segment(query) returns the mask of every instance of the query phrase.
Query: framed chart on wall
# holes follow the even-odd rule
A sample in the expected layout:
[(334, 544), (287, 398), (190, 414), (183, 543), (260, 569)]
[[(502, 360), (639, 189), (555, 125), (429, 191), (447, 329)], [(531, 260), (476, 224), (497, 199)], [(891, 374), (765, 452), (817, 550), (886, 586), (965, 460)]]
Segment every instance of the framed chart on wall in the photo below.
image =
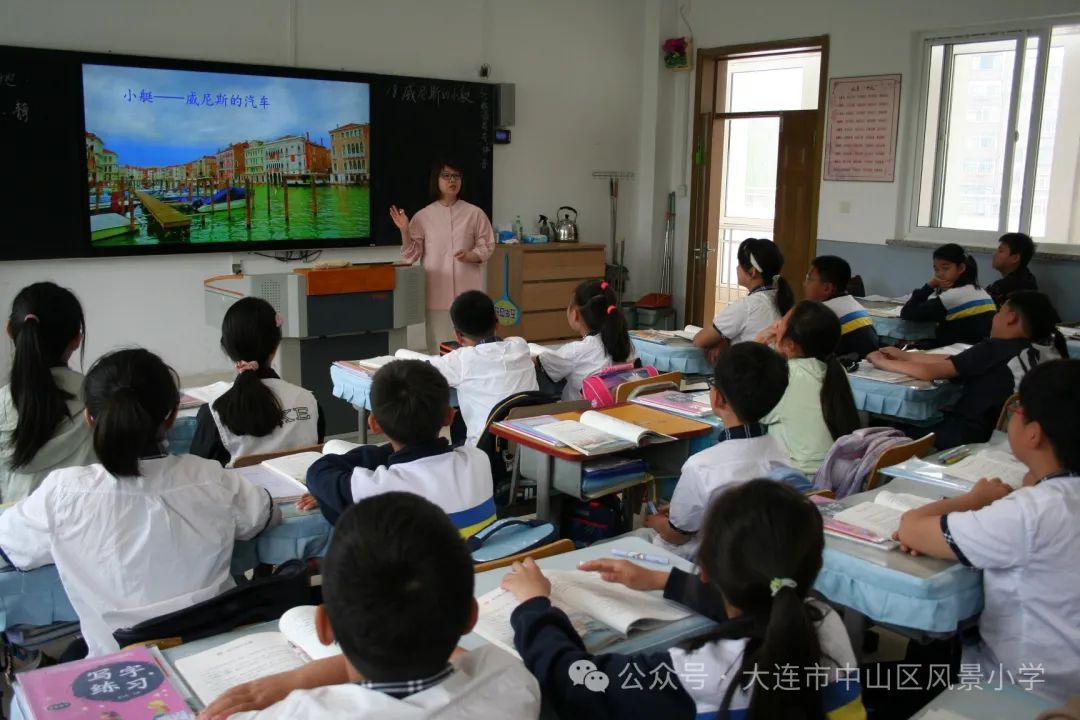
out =
[(824, 181), (894, 182), (895, 177), (901, 74), (873, 76), (830, 78), (825, 145), (825, 164)]

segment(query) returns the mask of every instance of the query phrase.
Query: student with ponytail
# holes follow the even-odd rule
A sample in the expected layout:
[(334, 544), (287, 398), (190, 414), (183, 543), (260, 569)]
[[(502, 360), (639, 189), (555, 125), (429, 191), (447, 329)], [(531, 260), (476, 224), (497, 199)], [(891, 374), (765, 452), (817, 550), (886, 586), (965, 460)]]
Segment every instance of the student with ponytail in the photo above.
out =
[(769, 239), (749, 238), (740, 243), (737, 253), (737, 273), (738, 283), (749, 291), (748, 295), (729, 305), (714, 318), (711, 325), (698, 332), (693, 341), (696, 346), (709, 350), (709, 360), (715, 363), (716, 356), (730, 345), (740, 342), (754, 340), (759, 333), (788, 312), (794, 304), (794, 295), (791, 287), (781, 275), (784, 259), (778, 247)]
[(777, 350), (788, 358), (788, 386), (780, 402), (761, 421), (788, 451), (794, 467), (809, 475), (816, 472), (836, 439), (861, 427), (847, 374), (835, 356), (841, 336), (840, 322), (835, 313), (823, 303), (805, 300), (798, 303), (781, 322)]
[(581, 399), (581, 384), (585, 378), (610, 366), (630, 362), (636, 359), (636, 353), (630, 340), (626, 319), (617, 305), (617, 297), (608, 282), (599, 280), (585, 280), (577, 286), (567, 310), (567, 318), (571, 328), (582, 336), (582, 340), (571, 342), (554, 351), (542, 353), (537, 360), (540, 367), (551, 381), (558, 382), (565, 379), (566, 383), (562, 393), (562, 400)]
[(990, 336), (992, 319), (997, 307), (991, 296), (977, 284), (978, 278), (976, 260), (959, 245), (952, 243), (937, 248), (933, 254), (933, 276), (923, 287), (913, 290), (910, 298), (901, 311), (901, 318), (911, 321), (936, 322), (934, 347), (958, 343), (976, 344)]
[(0, 389), (0, 502), (15, 502), (29, 495), (51, 471), (58, 468), (83, 465), (94, 461), (90, 432), (83, 420), (82, 375), (68, 367), (70, 358), (82, 345), (85, 328), (82, 308), (77, 298), (68, 290), (47, 281), (26, 286), (15, 298), (7, 324), (7, 333), (15, 345), (9, 384)]
[(96, 362), (85, 378), (86, 420), (92, 428), (93, 444), (100, 463), (54, 470), (31, 495), (0, 515), (0, 551), (20, 571), (54, 563), (80, 623), (90, 654), (96, 656), (119, 650), (112, 631), (204, 601), (234, 586), (230, 568), (234, 541), (252, 538), (280, 517), (268, 493), (234, 472), (223, 470), (217, 463), (189, 455), (171, 456), (163, 452), (164, 435), (176, 418), (179, 394), (174, 372), (155, 355), (144, 349), (127, 349), (108, 354)]
[(967, 443), (984, 442), (989, 439), (1005, 401), (1017, 390), (1023, 377), (1038, 364), (1068, 356), (1065, 341), (1056, 327), (1061, 318), (1047, 296), (1037, 291), (1018, 291), (1013, 293), (993, 316), (990, 337), (955, 355), (909, 352), (889, 347), (870, 354), (867, 358), (875, 367), (906, 374), (919, 379), (932, 380), (955, 379), (963, 383), (960, 399), (945, 412), (943, 420), (935, 425), (910, 429), (912, 435), (920, 437), (927, 432), (935, 432), (935, 446), (944, 449)]
[[(544, 697), (560, 717), (597, 717), (681, 719), (737, 717), (758, 720), (865, 718), (854, 654), (840, 617), (825, 604), (809, 597), (821, 565), (824, 542), (821, 516), (813, 504), (792, 487), (759, 478), (727, 489), (717, 496), (707, 511), (698, 563), (700, 574), (651, 570), (626, 560), (596, 560), (582, 563), (580, 570), (599, 572), (603, 579), (643, 591), (663, 590), (665, 598), (682, 603), (721, 622), (715, 631), (667, 652), (589, 655), (567, 616), (549, 602), (550, 585), (532, 559), (516, 564), (501, 584), (521, 602), (511, 616), (517, 652), (538, 680)], [(573, 683), (571, 667), (587, 660), (610, 680), (602, 693)], [(792, 681), (778, 688), (780, 667), (796, 668)]]
[(270, 304), (261, 298), (247, 297), (234, 303), (226, 312), (222, 325), (221, 347), (235, 365), (237, 378), (226, 392), (199, 410), (190, 453), (213, 459), (230, 468), (235, 458), (253, 454), (272, 452), (313, 445), (322, 441), (325, 433), (323, 414), (311, 392), (280, 379), (271, 366), (281, 340), (281, 318)]

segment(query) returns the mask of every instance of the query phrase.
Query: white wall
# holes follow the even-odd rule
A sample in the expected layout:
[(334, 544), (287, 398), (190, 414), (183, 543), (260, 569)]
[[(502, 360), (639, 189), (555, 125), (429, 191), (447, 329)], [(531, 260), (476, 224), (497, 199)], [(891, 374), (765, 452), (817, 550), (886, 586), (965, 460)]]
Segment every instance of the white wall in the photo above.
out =
[[(516, 214), (531, 222), (539, 212), (552, 216), (560, 204), (578, 208), (582, 240), (607, 243), (609, 228), (607, 184), (591, 177), (592, 170), (637, 170), (639, 151), (644, 8), (660, 0), (203, 0), (0, 0), (0, 44), (379, 72), (472, 80), (483, 61), (492, 64), (492, 80), (517, 83), (517, 117), (512, 144), (495, 148), (495, 222), (511, 221)], [(88, 362), (113, 346), (138, 343), (160, 353), (184, 375), (227, 368), (217, 345), (218, 330), (204, 325), (201, 282), (206, 277), (228, 271), (233, 262), (242, 261), (246, 271), (281, 269), (281, 264), (245, 254), (196, 254), (170, 257), (0, 263), (0, 307), (5, 314), (17, 289), (34, 280), (50, 279), (73, 289), (83, 302), (88, 319)], [(628, 243), (628, 265), (634, 249), (649, 251), (637, 229), (633, 184), (626, 185), (621, 200), (619, 223)], [(374, 261), (396, 258), (397, 248), (328, 251), (325, 256)], [(10, 343), (0, 343), (0, 368), (7, 371)], [(649, 103), (655, 121), (656, 103)]]
[[(909, 181), (910, 165), (905, 161), (914, 148), (913, 121), (917, 84), (917, 35), (925, 31), (974, 26), (1018, 18), (1052, 16), (1080, 11), (1078, 0), (909, 0), (903, 3), (880, 0), (764, 0), (743, 1), (683, 0), (693, 31), (695, 47), (705, 48), (829, 34), (829, 77), (902, 73), (901, 114), (897, 152), (900, 159), (896, 181), (889, 183), (822, 182), (817, 236), (822, 239), (880, 244), (896, 236), (904, 189)], [(677, 308), (682, 311), (686, 266), (688, 197), (678, 199)], [(690, 125), (685, 105), (674, 102), (667, 123), (662, 122), (658, 142), (680, 142), (681, 131)], [(677, 151), (669, 179), (670, 190), (690, 181), (680, 176)], [(687, 78), (662, 71), (662, 82), (679, 89)], [(678, 2), (671, 0), (664, 11), (673, 16)], [(841, 203), (850, 203), (850, 213), (840, 212)], [(687, 34), (683, 25), (676, 34)]]

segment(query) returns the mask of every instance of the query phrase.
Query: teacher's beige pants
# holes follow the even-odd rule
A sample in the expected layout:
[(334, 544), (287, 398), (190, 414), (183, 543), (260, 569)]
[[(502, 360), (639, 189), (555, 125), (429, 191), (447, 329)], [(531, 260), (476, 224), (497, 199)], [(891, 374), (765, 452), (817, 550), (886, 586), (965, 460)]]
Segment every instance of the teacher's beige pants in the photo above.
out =
[(439, 344), (444, 341), (455, 339), (454, 329), (449, 310), (434, 310), (428, 309), (426, 313), (426, 320), (425, 324), (426, 330), (427, 352), (434, 355), (439, 355)]

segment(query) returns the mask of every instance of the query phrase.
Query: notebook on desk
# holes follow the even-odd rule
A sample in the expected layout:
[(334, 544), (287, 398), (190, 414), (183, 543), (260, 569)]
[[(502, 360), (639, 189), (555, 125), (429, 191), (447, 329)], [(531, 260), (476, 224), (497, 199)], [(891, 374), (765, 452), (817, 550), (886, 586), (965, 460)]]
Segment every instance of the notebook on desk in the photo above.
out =
[(563, 420), (533, 428), (538, 432), (566, 445), (585, 455), (600, 455), (662, 442), (674, 441), (673, 437), (663, 434), (597, 411), (585, 411), (578, 421)]
[(248, 634), (204, 651), (176, 660), (174, 667), (203, 705), (207, 705), (231, 687), (266, 676), (295, 669), (311, 661), (342, 654), (339, 644), (323, 645), (317, 637), (314, 620), (315, 606), (298, 606), (284, 613), (278, 623), (278, 630)]
[(275, 502), (295, 500), (307, 492), (306, 483), (307, 472), (312, 464), (326, 454), (344, 454), (360, 445), (340, 440), (330, 440), (325, 443), (322, 452), (312, 451), (291, 454), (265, 460), (259, 464), (237, 469), (241, 474), (252, 483), (267, 490)]

